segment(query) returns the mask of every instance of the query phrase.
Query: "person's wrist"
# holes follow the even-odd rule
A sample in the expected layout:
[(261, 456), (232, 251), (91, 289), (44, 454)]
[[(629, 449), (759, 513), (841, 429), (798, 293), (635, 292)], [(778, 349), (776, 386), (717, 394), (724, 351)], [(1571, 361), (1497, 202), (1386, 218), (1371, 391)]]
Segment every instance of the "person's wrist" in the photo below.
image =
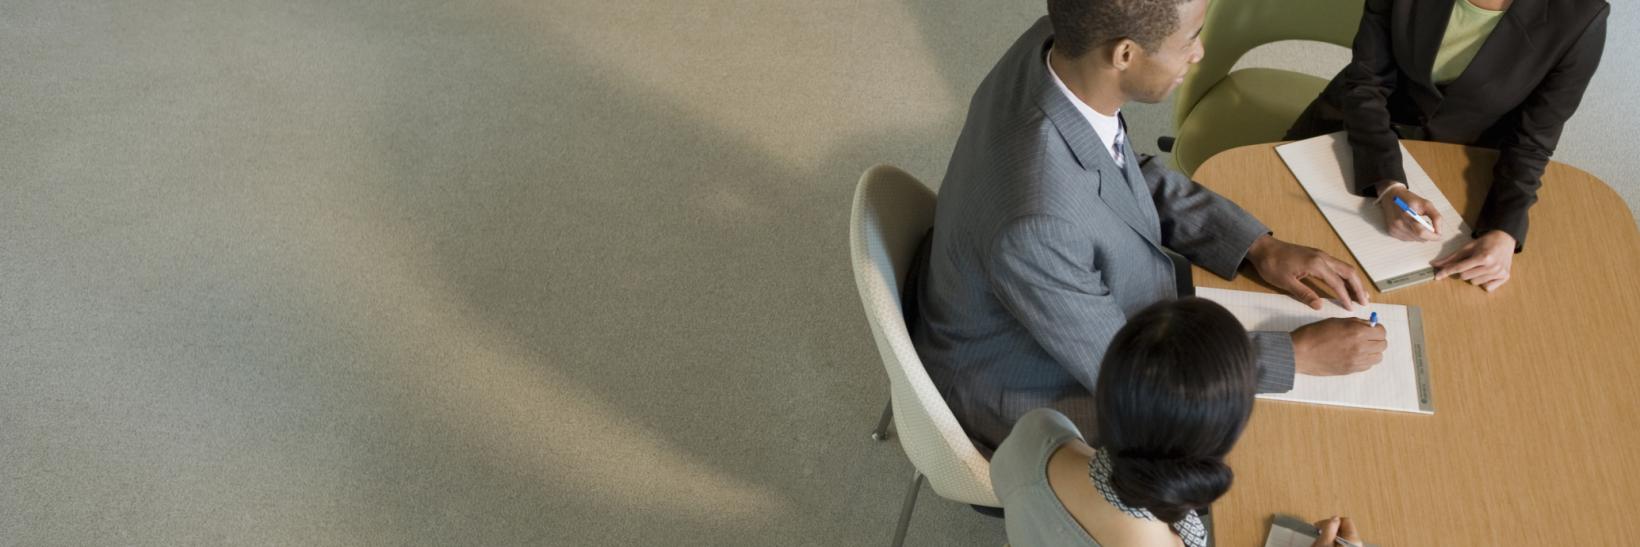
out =
[(1376, 183), (1376, 189), (1378, 197), (1377, 201), (1381, 202), (1386, 199), (1390, 199), (1401, 192), (1407, 190), (1407, 185), (1403, 182), (1392, 180), (1386, 180)]
[(1307, 372), (1307, 366), (1309, 363), (1313, 340), (1309, 331), (1312, 324), (1302, 326), (1290, 333), (1290, 337), (1294, 359), (1295, 370), (1301, 372)]
[(1246, 253), (1247, 260), (1257, 266), (1259, 261), (1266, 255), (1274, 240), (1273, 235), (1266, 233), (1257, 238), (1249, 247)]
[(1502, 246), (1506, 246), (1513, 250), (1517, 242), (1513, 236), (1506, 232), (1501, 230), (1491, 230), (1482, 234), (1480, 239), (1487, 240), (1493, 245)]

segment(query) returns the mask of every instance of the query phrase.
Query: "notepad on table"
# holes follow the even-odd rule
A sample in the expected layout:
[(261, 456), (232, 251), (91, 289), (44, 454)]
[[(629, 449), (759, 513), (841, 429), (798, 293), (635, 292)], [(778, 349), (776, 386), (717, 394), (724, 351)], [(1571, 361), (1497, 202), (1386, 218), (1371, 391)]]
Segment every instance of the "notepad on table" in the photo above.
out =
[(1351, 190), (1354, 186), (1353, 158), (1350, 145), (1343, 131), (1276, 146), (1277, 152), (1381, 293), (1418, 284), (1434, 279), (1434, 269), (1428, 262), (1457, 250), (1471, 240), (1469, 227), (1427, 174), (1403, 146), (1401, 154), (1408, 189), (1432, 203), (1440, 214), (1439, 231), (1440, 239), (1427, 242), (1399, 241), (1389, 234), (1384, 215), (1374, 199), (1355, 195)]
[(1285, 295), (1197, 287), (1196, 296), (1211, 300), (1225, 307), (1250, 331), (1268, 331), (1289, 332), (1313, 322), (1332, 317), (1365, 317), (1376, 311), (1386, 331), (1388, 345), (1381, 362), (1366, 371), (1340, 376), (1313, 376), (1295, 373), (1293, 389), (1285, 393), (1259, 394), (1259, 398), (1317, 404), (1432, 414), (1434, 410), (1431, 396), (1421, 314), (1419, 308), (1392, 304), (1371, 304), (1354, 313), (1327, 300), (1321, 311), (1317, 311)]
[[(1293, 516), (1277, 514), (1272, 522), (1264, 547), (1311, 547), (1320, 536), (1319, 531), (1311, 524)], [(1368, 547), (1377, 547), (1371, 544), (1364, 544)]]

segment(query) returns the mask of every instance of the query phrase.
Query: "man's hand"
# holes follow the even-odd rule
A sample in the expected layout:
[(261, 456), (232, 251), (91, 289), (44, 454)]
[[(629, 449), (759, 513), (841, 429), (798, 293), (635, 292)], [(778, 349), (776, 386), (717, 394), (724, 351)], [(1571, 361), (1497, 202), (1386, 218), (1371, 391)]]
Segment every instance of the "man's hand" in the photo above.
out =
[(1509, 281), (1516, 240), (1503, 231), (1493, 230), (1470, 242), (1448, 256), (1434, 260), (1430, 264), (1437, 268), (1436, 279), (1454, 276), (1491, 292)]
[[(1384, 216), (1385, 223), (1390, 234), (1397, 239), (1405, 241), (1431, 241), (1439, 239), (1440, 214), (1432, 203), (1409, 190), (1405, 184), (1394, 183), (1392, 184), (1380, 184), (1381, 192), (1377, 203)], [(1393, 201), (1397, 198), (1402, 199), (1411, 210), (1426, 217), (1437, 230), (1432, 231), (1423, 227), (1414, 218), (1407, 214)]]
[(1253, 243), (1247, 254), (1248, 260), (1262, 278), (1314, 309), (1319, 310), (1322, 306), (1322, 298), (1303, 281), (1307, 279), (1314, 280), (1325, 286), (1347, 309), (1354, 309), (1355, 302), (1364, 305), (1368, 303), (1367, 293), (1353, 267), (1316, 249), (1283, 242), (1266, 234)]
[(1349, 374), (1366, 370), (1382, 360), (1382, 353), (1387, 347), (1387, 333), (1382, 325), (1373, 328), (1367, 321), (1351, 318), (1332, 318), (1305, 325), (1292, 332), (1296, 372), (1314, 376), (1328, 376)]

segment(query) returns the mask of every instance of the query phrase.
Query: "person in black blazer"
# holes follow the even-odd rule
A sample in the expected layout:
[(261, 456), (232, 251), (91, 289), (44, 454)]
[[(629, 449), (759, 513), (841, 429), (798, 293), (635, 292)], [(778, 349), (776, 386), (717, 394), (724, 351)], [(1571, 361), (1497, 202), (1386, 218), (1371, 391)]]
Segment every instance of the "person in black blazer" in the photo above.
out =
[[(1352, 146), (1357, 194), (1377, 198), (1393, 236), (1410, 242), (1437, 238), (1395, 207), (1393, 198), (1400, 197), (1419, 213), (1439, 218), (1430, 203), (1406, 188), (1397, 138), (1438, 141), (1497, 149), (1500, 153), (1471, 243), (1433, 262), (1438, 278), (1455, 276), (1491, 291), (1508, 281), (1513, 254), (1522, 251), (1528, 228), (1528, 209), (1535, 203), (1541, 175), (1555, 149), (1565, 123), (1574, 114), (1603, 53), (1609, 5), (1603, 0), (1367, 0), (1350, 64), (1338, 74), (1288, 131), (1287, 141), (1345, 130)], [(1447, 26), (1473, 22), (1475, 17), (1497, 16), (1494, 28), (1482, 38), (1467, 66), (1436, 65), (1452, 56), (1442, 48), (1462, 45)]]

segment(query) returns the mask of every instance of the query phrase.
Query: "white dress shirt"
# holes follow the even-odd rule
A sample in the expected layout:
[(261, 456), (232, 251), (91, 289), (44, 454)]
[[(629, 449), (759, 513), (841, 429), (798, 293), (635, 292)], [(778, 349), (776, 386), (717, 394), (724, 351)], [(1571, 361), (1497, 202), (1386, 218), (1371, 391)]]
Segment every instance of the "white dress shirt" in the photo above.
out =
[[(1063, 93), (1090, 124), (1101, 140), (1107, 152), (1111, 154), (1118, 167), (1125, 169), (1125, 154), (1120, 153), (1117, 143), (1125, 141), (1126, 136), (1119, 117), (1119, 109), (1115, 114), (1107, 116), (1094, 110), (1074, 94), (1064, 83), (1045, 58), (1049, 72), (1059, 90)], [(1051, 58), (1051, 48), (1048, 57)]]

